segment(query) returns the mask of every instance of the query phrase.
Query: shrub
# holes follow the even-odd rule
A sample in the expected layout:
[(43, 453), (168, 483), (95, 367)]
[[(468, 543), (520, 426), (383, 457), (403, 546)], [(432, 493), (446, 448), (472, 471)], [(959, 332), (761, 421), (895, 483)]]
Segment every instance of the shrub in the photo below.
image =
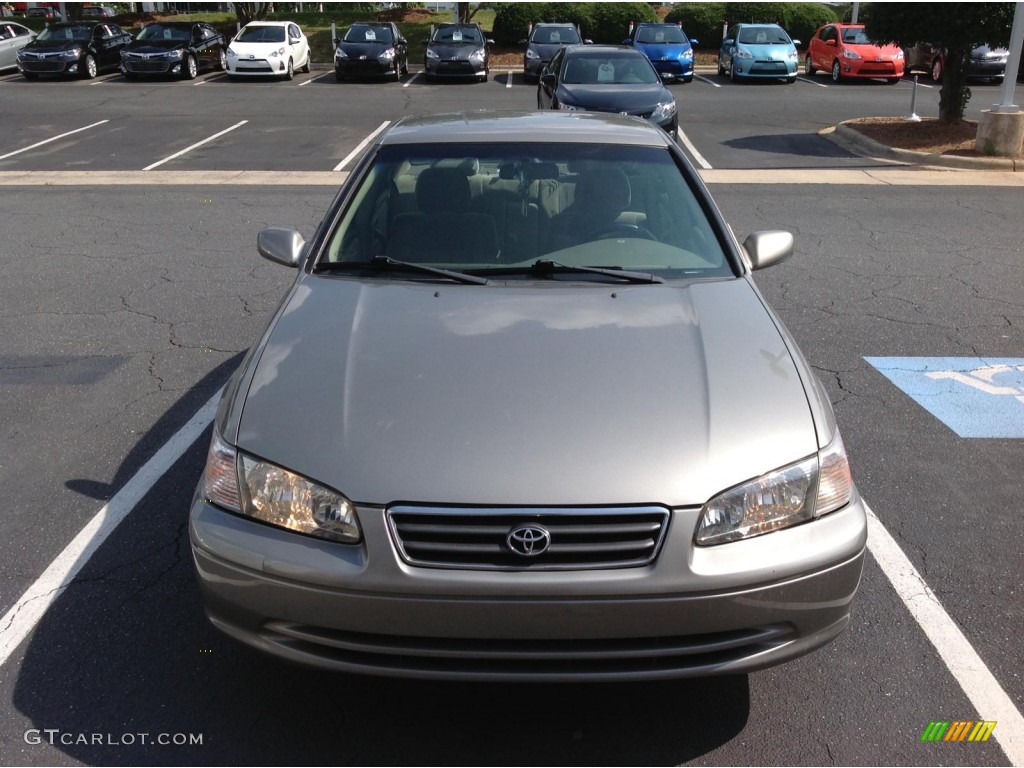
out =
[(503, 45), (516, 45), (518, 41), (527, 37), (530, 22), (546, 21), (550, 3), (521, 3), (509, 2), (495, 4), (495, 17), (492, 29), (492, 36), (496, 43)]
[(786, 5), (783, 26), (792, 38), (801, 41), (802, 46), (806, 47), (814, 33), (822, 25), (839, 21), (838, 15), (830, 8), (822, 4), (810, 2), (799, 2)]
[(683, 30), (691, 38), (695, 38), (699, 41), (698, 45), (702, 48), (715, 48), (720, 45), (722, 38), (722, 29), (723, 21), (726, 17), (726, 4), (721, 2), (711, 3), (686, 3), (677, 5), (666, 17), (665, 21), (669, 23), (682, 23)]
[(652, 7), (648, 3), (636, 2), (629, 3), (591, 3), (591, 12), (593, 16), (593, 21), (589, 31), (584, 30), (586, 35), (596, 43), (620, 43), (629, 36), (629, 22), (657, 22), (658, 18)]

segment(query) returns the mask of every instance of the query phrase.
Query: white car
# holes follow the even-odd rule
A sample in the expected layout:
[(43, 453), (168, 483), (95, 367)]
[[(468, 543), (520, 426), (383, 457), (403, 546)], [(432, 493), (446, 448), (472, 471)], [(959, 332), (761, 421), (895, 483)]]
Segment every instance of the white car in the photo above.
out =
[(36, 33), (24, 26), (4, 19), (0, 19), (0, 70), (17, 67), (17, 52), (36, 37)]
[(284, 21), (254, 22), (245, 25), (233, 39), (227, 50), (227, 71), (230, 78), (242, 76), (279, 76), (291, 81), (297, 68), (306, 73), (310, 72), (310, 50), (308, 39), (296, 23)]

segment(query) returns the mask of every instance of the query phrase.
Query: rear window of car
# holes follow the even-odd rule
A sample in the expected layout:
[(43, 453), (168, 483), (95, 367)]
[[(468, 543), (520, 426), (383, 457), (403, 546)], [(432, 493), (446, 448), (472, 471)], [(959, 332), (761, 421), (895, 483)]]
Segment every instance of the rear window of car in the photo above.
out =
[(565, 144), (496, 143), (492, 144), (436, 144), (387, 146), (380, 150), (330, 235), (322, 259), (329, 262), (367, 262), (378, 256), (472, 271), (510, 265), (528, 265), (541, 258), (574, 264), (640, 270), (671, 278), (734, 275), (704, 207), (668, 148), (573, 143)]

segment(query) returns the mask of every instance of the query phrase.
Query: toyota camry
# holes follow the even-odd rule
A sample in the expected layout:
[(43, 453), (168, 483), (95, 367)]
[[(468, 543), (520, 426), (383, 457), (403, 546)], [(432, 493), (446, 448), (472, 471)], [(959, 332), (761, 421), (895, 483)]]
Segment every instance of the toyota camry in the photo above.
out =
[(866, 518), (827, 393), (752, 279), (752, 273), (790, 257), (795, 243), (788, 231), (755, 231), (740, 245), (686, 158), (666, 132), (640, 118), (579, 112), (482, 113), (403, 118), (370, 145), (308, 240), (292, 228), (264, 228), (256, 239), (261, 256), (295, 270), (295, 282), (227, 385), (191, 509), (191, 547), (208, 617), (224, 633), (277, 656), (334, 670), (406, 677), (530, 681), (648, 679), (747, 672), (793, 659), (834, 639), (848, 624), (865, 554)]

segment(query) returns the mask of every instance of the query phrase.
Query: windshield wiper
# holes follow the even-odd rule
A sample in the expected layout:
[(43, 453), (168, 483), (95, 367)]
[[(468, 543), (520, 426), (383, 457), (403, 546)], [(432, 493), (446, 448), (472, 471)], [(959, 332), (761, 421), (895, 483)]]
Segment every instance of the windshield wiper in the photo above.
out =
[(665, 283), (663, 279), (653, 274), (623, 270), (619, 268), (603, 268), (569, 265), (549, 260), (539, 259), (531, 265), (531, 273), (537, 276), (546, 277), (559, 273), (585, 273), (601, 275), (619, 279), (634, 283)]
[(462, 272), (444, 269), (421, 264), (396, 260), (384, 255), (376, 255), (369, 261), (331, 262), (323, 262), (317, 265), (316, 272), (354, 269), (387, 269), (399, 271), (408, 271), (440, 277), (464, 284), (483, 285), (488, 285), (489, 281), (484, 278)]

